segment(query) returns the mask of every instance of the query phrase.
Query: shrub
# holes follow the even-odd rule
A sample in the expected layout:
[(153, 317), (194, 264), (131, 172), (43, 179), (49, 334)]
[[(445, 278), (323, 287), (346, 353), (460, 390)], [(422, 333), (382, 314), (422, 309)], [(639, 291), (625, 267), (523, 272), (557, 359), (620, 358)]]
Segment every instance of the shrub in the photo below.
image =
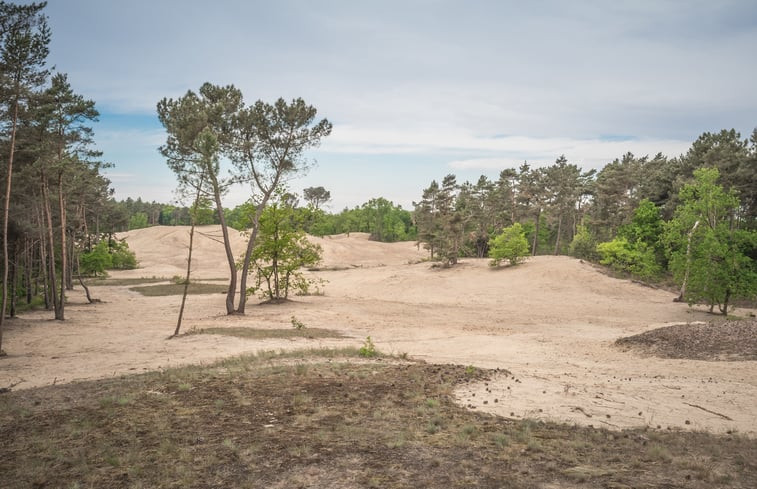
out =
[(137, 262), (135, 253), (129, 249), (128, 245), (125, 240), (120, 240), (116, 241), (111, 241), (110, 246), (110, 251), (112, 263), (111, 268), (120, 270), (133, 269), (137, 267)]
[(363, 345), (358, 351), (360, 356), (368, 358), (377, 356), (378, 353), (372, 340), (370, 336), (368, 336), (365, 341)]
[(79, 260), (80, 272), (85, 275), (91, 275), (96, 276), (101, 275), (105, 275), (107, 270), (112, 268), (113, 263), (111, 255), (108, 249), (108, 245), (106, 241), (101, 241), (89, 252), (82, 253)]
[(499, 266), (502, 260), (508, 260), (511, 265), (515, 265), (524, 261), (529, 254), (529, 246), (522, 227), (518, 222), (513, 225), (503, 229), (502, 233), (489, 241), (489, 255), (492, 259), (491, 266)]
[(569, 254), (574, 257), (594, 261), (598, 258), (596, 241), (592, 235), (585, 226), (582, 225), (578, 227), (578, 231), (574, 237), (569, 247)]
[(600, 263), (609, 266), (617, 271), (626, 272), (636, 277), (643, 279), (651, 279), (657, 277), (661, 272), (661, 268), (657, 261), (655, 250), (644, 242), (638, 241), (634, 243), (630, 243), (626, 238), (615, 238), (614, 240), (597, 245), (597, 251), (601, 257)]

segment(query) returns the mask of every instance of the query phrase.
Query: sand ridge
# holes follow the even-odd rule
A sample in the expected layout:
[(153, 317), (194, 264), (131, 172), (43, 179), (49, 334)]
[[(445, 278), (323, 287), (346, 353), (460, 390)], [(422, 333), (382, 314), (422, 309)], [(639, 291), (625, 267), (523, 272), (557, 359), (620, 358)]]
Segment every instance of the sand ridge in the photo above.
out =
[[(252, 299), (245, 316), (226, 316), (222, 294), (190, 296), (184, 329), (231, 326), (290, 328), (292, 315), (309, 327), (335, 328), (349, 337), (342, 340), (252, 340), (212, 335), (193, 335), (166, 341), (175, 324), (179, 297), (143, 297), (124, 286), (92, 287), (103, 304), (85, 305), (80, 289), (69, 294), (68, 320), (63, 323), (52, 321), (48, 312), (35, 312), (9, 322), (4, 345), (10, 357), (0, 361), (0, 387), (20, 382), (15, 389), (137, 372), (190, 363), (201, 363), (244, 352), (346, 344), (360, 345), (369, 334), (380, 350), (432, 361), (508, 369), (514, 376), (496, 376), (486, 384), (467, 385), (456, 392), (461, 403), (471, 408), (514, 417), (532, 417), (614, 428), (639, 426), (741, 432), (757, 437), (757, 362), (712, 362), (646, 357), (614, 347), (615, 339), (666, 325), (704, 321), (711, 317), (703, 310), (672, 302), (673, 293), (606, 276), (587, 263), (567, 257), (541, 256), (515, 268), (491, 269), (487, 260), (465, 259), (457, 268), (433, 268), (415, 243), (386, 244), (369, 241), (364, 233), (312, 239), (324, 248), (324, 262), (315, 275), (327, 281), (324, 296), (301, 297), (280, 306), (259, 306)], [(187, 228), (155, 227), (123, 234), (141, 263), (138, 270), (113, 273), (114, 277), (172, 277), (186, 267)], [(219, 231), (217, 226), (201, 227), (193, 268), (195, 278), (214, 279), (229, 277), (222, 243), (211, 238)], [(236, 232), (232, 243), (236, 255), (244, 252), (245, 238)]]

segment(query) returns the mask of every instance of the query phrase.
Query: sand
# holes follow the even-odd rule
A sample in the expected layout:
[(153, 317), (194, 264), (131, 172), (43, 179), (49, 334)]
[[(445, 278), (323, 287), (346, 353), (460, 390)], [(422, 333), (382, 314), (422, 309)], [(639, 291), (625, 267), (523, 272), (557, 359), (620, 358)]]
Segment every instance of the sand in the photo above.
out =
[[(424, 251), (412, 243), (383, 244), (369, 241), (364, 233), (312, 239), (324, 248), (322, 271), (312, 273), (328, 282), (323, 296), (297, 297), (288, 304), (260, 306), (252, 298), (245, 316), (226, 316), (223, 294), (190, 296), (183, 329), (245, 325), (258, 328), (291, 327), (292, 315), (309, 327), (331, 328), (347, 334), (347, 339), (254, 340), (215, 335), (193, 335), (167, 340), (175, 325), (180, 297), (144, 297), (125, 286), (92, 287), (92, 293), (104, 303), (87, 305), (80, 288), (70, 293), (66, 322), (51, 321), (49, 312), (33, 312), (9, 321), (3, 344), (9, 356), (0, 361), (0, 387), (16, 384), (15, 390), (50, 384), (101, 378), (194, 363), (205, 363), (244, 352), (352, 344), (358, 346), (370, 335), (380, 350), (429, 361), (505, 369), (513, 375), (496, 375), (488, 382), (461, 387), (457, 392), (460, 403), (472, 409), (515, 418), (527, 417), (617, 429), (641, 426), (757, 435), (757, 361), (702, 361), (648, 357), (613, 346), (615, 339), (667, 325), (711, 320), (705, 310), (673, 302), (674, 294), (601, 274), (591, 265), (569, 257), (536, 257), (517, 267), (490, 269), (487, 260), (466, 259), (452, 269), (431, 268)], [(123, 234), (141, 262), (138, 270), (111, 273), (113, 277), (169, 277), (182, 274), (186, 265), (187, 227), (154, 227)], [(198, 279), (222, 280), (229, 274), (218, 227), (201, 227), (192, 274)], [(233, 233), (234, 252), (240, 256), (244, 250), (244, 236)]]

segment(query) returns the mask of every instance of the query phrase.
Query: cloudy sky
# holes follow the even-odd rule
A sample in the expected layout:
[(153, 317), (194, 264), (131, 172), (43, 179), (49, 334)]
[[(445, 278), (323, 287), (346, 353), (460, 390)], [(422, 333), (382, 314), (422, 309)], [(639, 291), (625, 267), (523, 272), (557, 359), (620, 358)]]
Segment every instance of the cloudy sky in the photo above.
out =
[[(178, 97), (206, 82), (237, 85), (248, 103), (302, 97), (335, 125), (332, 134), (310, 157), (318, 163), (307, 175), (291, 182), (292, 190), (321, 185), (332, 192), (334, 211), (382, 196), (409, 208), (429, 182), (454, 172), (460, 181), (475, 180), (483, 173), (495, 179), (501, 169), (519, 166), (524, 160), (535, 166), (549, 165), (561, 154), (585, 169), (598, 168), (629, 151), (639, 155), (661, 153), (671, 156), (681, 155), (702, 132), (735, 127), (746, 138), (757, 125), (757, 61), (757, 3), (753, 1), (521, 1), (383, 0), (379, 1), (135, 0), (127, 1), (51, 0), (46, 10), (53, 33), (50, 60), (83, 96), (95, 100), (102, 116), (95, 126), (97, 146), (115, 166), (109, 173), (117, 196), (171, 202), (176, 182), (156, 148), (166, 140), (154, 108), (161, 97)], [(246, 200), (247, 189), (235, 188), (225, 200), (228, 207)]]

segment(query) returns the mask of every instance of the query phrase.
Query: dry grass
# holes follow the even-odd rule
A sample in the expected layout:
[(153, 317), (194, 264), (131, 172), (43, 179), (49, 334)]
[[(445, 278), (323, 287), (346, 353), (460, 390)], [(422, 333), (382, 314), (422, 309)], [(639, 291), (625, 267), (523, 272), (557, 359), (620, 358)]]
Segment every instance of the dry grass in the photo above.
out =
[[(163, 284), (137, 287), (133, 287), (129, 289), (145, 296), (151, 297), (175, 295), (179, 295), (183, 294), (184, 288), (184, 284), (177, 284), (171, 283), (169, 284)], [(223, 285), (221, 284), (189, 283), (188, 294), (194, 295), (199, 294), (215, 294), (226, 293), (228, 290), (228, 284)]]
[(154, 277), (124, 278), (92, 278), (84, 280), (87, 286), (127, 286), (153, 283), (166, 282), (170, 280), (170, 279), (163, 277)]
[[(757, 441), (734, 435), (719, 437), (703, 433), (640, 430), (617, 432), (532, 421), (516, 421), (479, 414), (457, 406), (451, 394), (456, 384), (485, 379), (488, 372), (459, 366), (398, 363), (382, 358), (376, 361), (344, 359), (344, 355), (356, 355), (356, 349), (267, 354), (229, 359), (209, 367), (189, 367), (136, 376), (21, 391), (0, 396), (0, 475), (8, 489), (39, 487), (171, 487), (194, 488), (217, 487), (380, 487), (384, 488), (465, 487), (619, 487), (757, 488)], [(329, 362), (313, 363), (313, 359), (326, 357)]]
[(208, 328), (192, 330), (185, 334), (214, 334), (239, 337), (251, 339), (292, 338), (306, 338), (310, 339), (319, 338), (343, 338), (344, 336), (341, 332), (320, 328), (308, 328), (304, 327), (299, 329), (295, 328), (268, 329), (241, 327), (223, 327), (221, 328)]

